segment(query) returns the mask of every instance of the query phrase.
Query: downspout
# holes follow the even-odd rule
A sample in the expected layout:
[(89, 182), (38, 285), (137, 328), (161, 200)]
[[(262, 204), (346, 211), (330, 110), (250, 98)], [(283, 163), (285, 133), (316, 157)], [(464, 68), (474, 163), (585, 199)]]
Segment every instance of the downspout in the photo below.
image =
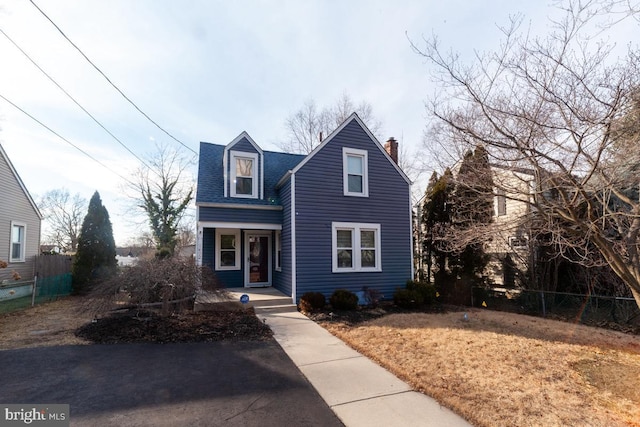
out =
[(411, 184), (409, 184), (409, 204), (408, 202), (409, 212), (409, 243), (411, 247), (411, 255), (410, 259), (411, 263), (411, 275), (410, 280), (414, 280), (415, 276), (414, 255), (415, 255), (414, 250), (415, 250), (414, 246), (413, 237), (413, 212), (411, 198)]
[(291, 234), (291, 293), (292, 303), (296, 304), (297, 296), (296, 298), (297, 288), (296, 290), (297, 285), (296, 280), (297, 273), (296, 258), (296, 219), (295, 186), (295, 174), (291, 174), (291, 187)]
[(200, 224), (199, 217), (199, 208), (200, 207), (196, 206), (196, 227), (197, 225), (196, 234), (196, 265), (200, 267), (202, 266), (202, 249), (203, 241), (202, 243), (203, 235), (203, 229)]

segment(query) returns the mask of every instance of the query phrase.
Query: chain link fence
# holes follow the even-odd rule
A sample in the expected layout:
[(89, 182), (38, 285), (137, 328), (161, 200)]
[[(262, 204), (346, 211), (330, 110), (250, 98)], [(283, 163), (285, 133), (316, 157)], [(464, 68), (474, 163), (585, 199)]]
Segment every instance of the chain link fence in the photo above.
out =
[(633, 298), (608, 296), (575, 294), (569, 293), (527, 290), (516, 290), (500, 288), (489, 289), (476, 287), (472, 292), (472, 306), (546, 317), (557, 317), (565, 319), (572, 319), (578, 322), (591, 325), (604, 326), (615, 324), (635, 329), (640, 327), (640, 310)]
[(55, 300), (63, 296), (68, 296), (71, 292), (71, 272), (54, 276), (41, 278), (36, 277), (33, 281), (19, 281), (0, 284), (0, 313), (6, 313), (22, 309), (45, 302)]

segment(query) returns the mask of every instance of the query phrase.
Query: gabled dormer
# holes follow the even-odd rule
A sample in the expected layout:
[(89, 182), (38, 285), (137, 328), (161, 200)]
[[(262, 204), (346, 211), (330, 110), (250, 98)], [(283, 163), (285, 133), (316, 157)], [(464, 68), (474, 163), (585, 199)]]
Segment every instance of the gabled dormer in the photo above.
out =
[(248, 134), (244, 131), (226, 146), (224, 150), (223, 165), (224, 171), (224, 198), (260, 199), (264, 198), (264, 155), (263, 151)]

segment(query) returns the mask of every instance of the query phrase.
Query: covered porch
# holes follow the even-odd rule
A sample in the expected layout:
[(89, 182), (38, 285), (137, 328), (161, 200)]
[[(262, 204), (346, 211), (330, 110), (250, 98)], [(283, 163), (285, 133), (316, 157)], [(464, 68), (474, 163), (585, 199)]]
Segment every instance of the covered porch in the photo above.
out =
[[(195, 311), (215, 310), (226, 304), (235, 307), (241, 306), (246, 307), (252, 307), (258, 309), (268, 309), (272, 310), (279, 309), (295, 309), (296, 306), (292, 303), (292, 298), (272, 287), (262, 288), (228, 288), (224, 289), (222, 293), (209, 292), (203, 291), (197, 295), (195, 303)], [(242, 298), (245, 294), (248, 298), (248, 301), (242, 303)]]

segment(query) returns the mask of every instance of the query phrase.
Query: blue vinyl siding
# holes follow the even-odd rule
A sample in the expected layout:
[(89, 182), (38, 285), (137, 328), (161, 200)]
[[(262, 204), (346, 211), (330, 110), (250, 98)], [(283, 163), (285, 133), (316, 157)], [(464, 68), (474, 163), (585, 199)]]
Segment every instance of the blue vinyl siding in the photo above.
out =
[(245, 209), (202, 207), (199, 208), (199, 220), (202, 222), (234, 222), (278, 224), (282, 224), (282, 210), (252, 209)]
[[(355, 120), (347, 125), (305, 164), (296, 173), (296, 240), (297, 262), (297, 297), (308, 291), (319, 291), (328, 296), (336, 289), (341, 288), (359, 292), (364, 286), (376, 288), (387, 298), (391, 298), (395, 288), (402, 287), (411, 276), (411, 263), (410, 186)], [(332, 273), (331, 222), (375, 223), (381, 226), (381, 244), (382, 272)], [(369, 197), (351, 197), (343, 195), (342, 152), (343, 146), (368, 151)]]
[(280, 190), (280, 198), (283, 205), (282, 217), (283, 219), (283, 225), (281, 237), (282, 239), (282, 251), (281, 256), (282, 262), (282, 272), (275, 272), (273, 286), (286, 295), (291, 295), (292, 289), (292, 270), (291, 247), (291, 212), (290, 208), (291, 204), (291, 186), (289, 180)]
[[(242, 268), (239, 270), (215, 271), (215, 229), (211, 228), (205, 228), (203, 231), (203, 243), (202, 264), (211, 268), (220, 283), (220, 286), (224, 288), (239, 287), (244, 287), (244, 277)], [(240, 260), (244, 259), (241, 253)], [(241, 239), (245, 238), (241, 234)]]

